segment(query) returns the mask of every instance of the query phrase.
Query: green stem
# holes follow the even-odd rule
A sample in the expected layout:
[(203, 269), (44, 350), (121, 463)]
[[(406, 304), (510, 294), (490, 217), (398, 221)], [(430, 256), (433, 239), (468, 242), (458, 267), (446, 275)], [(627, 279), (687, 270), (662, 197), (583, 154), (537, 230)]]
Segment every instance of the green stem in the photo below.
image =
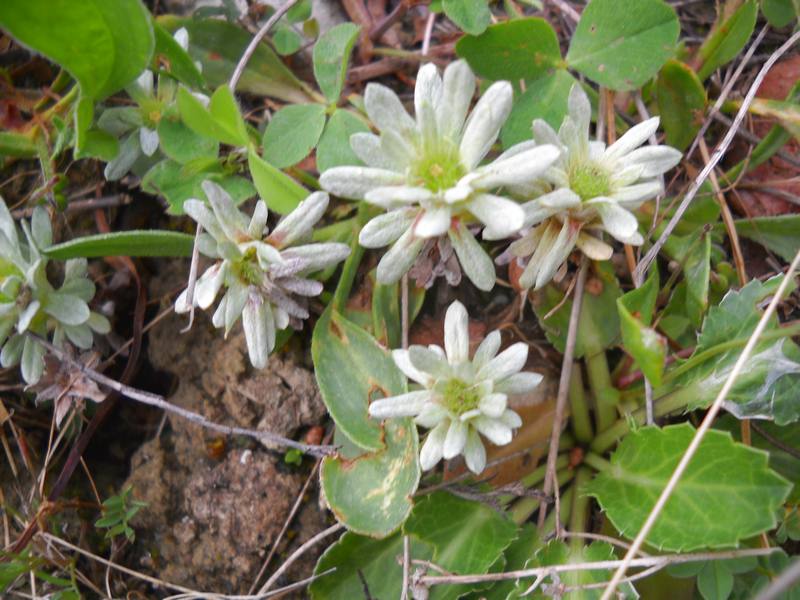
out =
[(333, 297), (332, 304), (333, 308), (337, 311), (342, 312), (348, 299), (363, 256), (365, 252), (364, 248), (358, 243), (358, 232), (368, 219), (370, 211), (370, 207), (363, 201), (359, 206), (357, 215), (353, 222), (354, 231), (350, 246), (351, 252), (343, 266), (341, 275)]
[[(610, 427), (600, 432), (591, 444), (590, 449), (598, 454), (602, 454), (609, 450), (617, 441), (630, 431), (633, 425), (643, 425), (646, 421), (646, 415), (645, 408), (640, 408), (618, 420)], [(658, 399), (654, 404), (654, 413), (656, 417), (660, 417), (685, 407), (688, 401), (676, 392)]]
[(612, 465), (609, 461), (592, 451), (586, 453), (583, 460), (585, 464), (593, 468), (599, 472), (604, 472), (611, 469)]
[[(584, 467), (580, 467), (577, 471), (573, 485), (574, 491), (570, 511), (569, 525), (568, 528), (569, 532), (574, 532), (581, 533), (586, 531), (588, 520), (590, 516), (590, 500), (588, 495), (582, 493), (582, 489), (591, 478), (592, 474), (588, 468)], [(570, 543), (578, 551), (583, 544), (583, 540), (577, 537), (570, 538)]]
[(569, 395), (572, 429), (575, 437), (578, 442), (582, 444), (588, 444), (592, 439), (593, 433), (588, 404), (586, 399), (581, 369), (579, 363), (575, 363), (572, 368), (569, 389)]
[(606, 355), (604, 351), (585, 356), (589, 385), (594, 395), (596, 407), (596, 423), (598, 431), (603, 431), (612, 425), (617, 417), (617, 406), (619, 402), (619, 391), (612, 384)]
[[(560, 498), (560, 504), (561, 508), (559, 518), (562, 527), (566, 526), (571, 516), (573, 498), (576, 493), (576, 486), (573, 484), (567, 488)], [(542, 539), (548, 539), (555, 531), (555, 511), (551, 510), (546, 519), (545, 524), (541, 532)]]
[[(539, 498), (529, 497), (523, 497), (514, 502), (508, 511), (512, 520), (518, 524), (522, 524), (538, 509), (541, 502)], [(559, 488), (574, 478), (575, 473), (574, 469), (564, 468), (556, 472), (556, 477)], [(562, 503), (564, 501), (562, 496)]]

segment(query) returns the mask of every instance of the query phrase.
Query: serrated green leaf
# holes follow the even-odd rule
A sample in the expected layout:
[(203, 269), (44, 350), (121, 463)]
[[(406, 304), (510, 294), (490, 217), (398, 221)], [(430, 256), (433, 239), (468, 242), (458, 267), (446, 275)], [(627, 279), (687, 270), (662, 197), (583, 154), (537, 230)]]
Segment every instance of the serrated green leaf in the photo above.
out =
[(457, 54), (466, 59), (476, 74), (491, 80), (531, 80), (544, 76), (548, 71), (563, 63), (556, 34), (548, 22), (540, 18), (532, 18), (517, 19), (489, 26), (483, 33), (477, 36), (469, 35), (462, 37), (456, 45)]
[(312, 337), (312, 354), (317, 379), (323, 399), (338, 428), (357, 445), (367, 451), (378, 451), (384, 449), (383, 433), (379, 422), (368, 417), (368, 404), (372, 399), (405, 393), (406, 381), (387, 351), (383, 348), (365, 331), (329, 308), (317, 322)]
[(627, 293), (617, 300), (617, 305), (620, 317), (620, 324), (624, 348), (631, 355), (650, 383), (655, 386), (660, 386), (666, 355), (666, 341), (653, 329), (649, 326), (652, 321), (659, 289), (658, 269), (652, 269), (647, 280), (642, 286)]
[(666, 134), (667, 144), (684, 151), (693, 140), (702, 125), (707, 98), (705, 90), (697, 76), (690, 67), (677, 60), (670, 60), (662, 68), (656, 81), (655, 93), (661, 119), (661, 124)]
[(597, 83), (611, 89), (621, 91), (639, 88), (659, 71), (660, 67), (674, 54), (680, 27), (675, 11), (662, 0), (592, 0), (585, 8), (571, 41), (566, 59), (570, 67), (582, 73)]
[(305, 188), (289, 176), (265, 161), (251, 149), (248, 153), (248, 164), (251, 175), (259, 195), (268, 205), (270, 209), (280, 214), (289, 214), (310, 193)]
[(528, 82), (526, 91), (515, 100), (512, 110), (500, 133), (503, 148), (506, 149), (518, 143), (532, 138), (532, 123), (534, 119), (540, 118), (544, 120), (557, 130), (567, 114), (567, 99), (575, 80), (567, 71), (559, 69), (550, 74), (545, 75), (533, 81)]
[[(228, 83), (235, 67), (252, 38), (252, 34), (229, 22), (219, 19), (180, 19), (170, 16), (158, 18), (170, 31), (183, 27), (189, 32), (190, 43), (189, 52), (194, 59), (201, 61), (203, 76), (211, 87), (215, 88)], [(283, 63), (280, 58), (265, 42), (257, 47), (237, 85), (237, 91), (273, 97), (285, 102), (309, 102), (311, 98), (305, 87)]]
[(45, 249), (42, 252), (47, 256), (54, 259), (65, 260), (73, 258), (91, 258), (111, 256), (150, 257), (187, 257), (191, 256), (194, 240), (194, 236), (178, 232), (150, 230), (126, 231), (80, 237)]
[[(363, 598), (365, 586), (358, 574), (363, 577), (370, 594), (375, 599), (389, 599), (400, 598), (402, 583), (402, 566), (397, 560), (397, 556), (403, 556), (403, 540), (400, 534), (377, 540), (347, 531), (339, 540), (325, 551), (316, 565), (315, 572), (318, 575), (335, 568), (334, 572), (312, 582), (308, 589), (313, 600), (334, 600)], [(433, 546), (413, 537), (410, 542), (410, 552), (415, 559), (428, 560), (433, 556)]]
[(336, 518), (352, 532), (379, 538), (392, 534), (405, 521), (413, 506), (412, 495), (416, 491), (421, 473), (418, 458), (419, 447), (417, 429), (412, 419), (388, 419), (383, 426), (385, 448), (350, 459), (335, 457), (326, 457), (323, 461), (320, 472), (322, 486), (327, 501)]
[(343, 23), (330, 29), (321, 35), (314, 46), (313, 53), (313, 69), (316, 80), (324, 96), (331, 102), (337, 101), (344, 85), (346, 72), (351, 52), (360, 32), (360, 27), (352, 23)]
[(702, 82), (720, 67), (726, 64), (738, 55), (753, 33), (758, 12), (758, 8), (754, 0), (749, 0), (743, 4), (723, 23), (716, 27), (715, 31), (708, 37), (697, 53), (703, 62), (698, 72), (698, 76)]
[[(488, 572), (516, 537), (516, 527), (508, 518), (482, 503), (466, 500), (445, 492), (435, 492), (418, 500), (417, 505), (405, 524), (403, 529), (406, 534), (412, 535), (434, 546), (433, 562), (450, 572), (461, 574), (480, 574)], [(431, 588), (430, 600), (455, 599), (472, 588), (468, 585), (448, 585)]]
[(321, 172), (334, 167), (344, 165), (359, 165), (363, 164), (353, 151), (350, 145), (350, 138), (353, 134), (361, 132), (369, 132), (369, 127), (360, 119), (345, 109), (336, 109), (331, 116), (319, 140), (316, 157), (317, 169)]
[(246, 128), (237, 104), (229, 88), (224, 84), (214, 92), (208, 106), (204, 106), (202, 102), (183, 87), (179, 88), (177, 97), (180, 116), (183, 121), (190, 129), (203, 136), (219, 142), (235, 146), (246, 146), (249, 142)]
[(167, 64), (167, 71), (181, 83), (199, 90), (205, 89), (206, 85), (203, 77), (189, 53), (181, 47), (171, 34), (159, 24), (156, 20), (152, 20), (152, 25), (155, 36), (155, 55), (161, 58), (163, 63)]
[(474, 35), (478, 35), (485, 31), (491, 20), (491, 13), (489, 10), (487, 0), (442, 0), (442, 8), (447, 17), (466, 33)]
[[(505, 571), (519, 570), (531, 567), (535, 553), (542, 543), (536, 526), (532, 523), (524, 523), (518, 531), (517, 536), (504, 552), (504, 556), (506, 560)], [(481, 600), (518, 600), (531, 583), (531, 579), (524, 579), (519, 581), (510, 580), (497, 582), (488, 589), (479, 592)]]
[[(612, 546), (608, 543), (596, 541), (587, 546), (570, 546), (559, 540), (552, 540), (537, 552), (531, 566), (547, 566), (574, 563), (595, 562), (613, 560), (617, 559)], [(610, 579), (610, 570), (587, 570), (558, 573), (559, 584), (569, 587), (605, 582)], [(603, 587), (570, 592), (561, 597), (565, 600), (599, 600), (604, 592)], [(639, 598), (638, 594), (630, 583), (626, 583), (618, 587), (616, 598), (632, 599)], [(542, 585), (529, 597), (535, 599), (542, 599), (551, 597), (544, 593)]]
[(279, 168), (286, 168), (299, 162), (309, 155), (319, 140), (326, 122), (326, 114), (325, 107), (319, 104), (297, 104), (283, 107), (273, 115), (265, 130), (263, 137), (263, 156), (266, 161)]
[[(612, 266), (607, 262), (595, 263), (593, 286), (584, 293), (575, 350), (575, 358), (602, 351), (616, 339), (620, 330), (619, 316), (616, 301), (622, 294)], [(562, 301), (564, 295), (553, 285), (548, 285), (535, 296), (533, 308), (548, 339), (560, 352), (564, 352), (572, 302), (570, 298), (565, 303), (545, 321), (544, 317)]]
[(69, 0), (4, 0), (0, 9), (0, 26), (23, 44), (33, 49), (62, 66), (80, 83), (82, 94), (93, 99), (102, 99), (118, 91), (131, 82), (147, 67), (153, 52), (154, 39), (148, 12), (140, 0), (84, 0), (80, 2)]
[[(711, 429), (706, 435), (651, 531), (646, 541), (660, 550), (689, 551), (700, 548), (715, 548), (735, 546), (742, 540), (772, 529), (776, 524), (775, 511), (783, 503), (791, 488), (791, 483), (767, 467), (767, 453), (734, 442), (729, 434)], [(611, 465), (587, 485), (587, 492), (598, 500), (603, 510), (620, 533), (630, 539), (638, 532), (688, 446), (696, 431), (689, 423), (660, 428), (651, 426), (629, 433), (621, 442), (611, 459)]]

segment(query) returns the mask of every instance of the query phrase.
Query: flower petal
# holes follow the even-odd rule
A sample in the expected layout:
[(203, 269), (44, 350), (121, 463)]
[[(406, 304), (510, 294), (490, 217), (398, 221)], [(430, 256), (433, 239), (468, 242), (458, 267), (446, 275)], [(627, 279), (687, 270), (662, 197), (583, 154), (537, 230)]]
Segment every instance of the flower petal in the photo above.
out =
[(364, 132), (358, 132), (350, 136), (350, 145), (353, 151), (360, 160), (370, 167), (385, 169), (390, 169), (392, 165), (391, 161), (384, 153), (381, 147), (381, 138), (375, 134)]
[(618, 160), (625, 156), (635, 149), (642, 145), (648, 138), (656, 132), (660, 121), (659, 117), (653, 117), (636, 125), (630, 129), (614, 143), (608, 147), (604, 155), (605, 160)]
[(465, 60), (459, 60), (448, 65), (444, 72), (441, 98), (436, 106), (437, 118), (440, 135), (453, 141), (457, 141), (465, 120), (476, 86), (475, 77)]
[(450, 206), (446, 205), (432, 207), (423, 211), (413, 227), (413, 231), (415, 236), (426, 239), (439, 237), (448, 231), (451, 226), (451, 218), (452, 212)]
[(473, 426), (484, 436), (495, 445), (502, 446), (511, 442), (513, 435), (511, 428), (498, 419), (483, 416), (477, 418), (472, 421)]
[(660, 175), (668, 171), (679, 163), (682, 157), (682, 153), (676, 149), (669, 146), (659, 145), (655, 146), (649, 145), (632, 151), (627, 156), (625, 160), (625, 165), (640, 165), (644, 168), (640, 177), (651, 177)]
[(482, 236), (484, 240), (497, 240), (509, 237), (524, 225), (525, 213), (521, 205), (513, 201), (503, 197), (490, 194), (476, 194), (467, 205), (468, 210), (486, 226), (483, 231)]
[(437, 379), (448, 379), (452, 377), (452, 370), (445, 356), (441, 356), (432, 349), (418, 345), (412, 345), (408, 350), (408, 356), (412, 365), (418, 370), (429, 374)]
[(505, 393), (495, 393), (484, 396), (480, 401), (479, 406), (480, 412), (489, 417), (495, 418), (501, 416), (507, 407), (507, 397)]
[(409, 211), (401, 209), (397, 209), (373, 218), (364, 226), (359, 234), (359, 242), (361, 246), (368, 248), (379, 248), (393, 243), (409, 228), (413, 221), (414, 217), (414, 211)]
[(194, 294), (196, 305), (205, 310), (212, 305), (224, 281), (225, 270), (222, 263), (217, 263), (208, 268), (197, 281)]
[(459, 223), (456, 228), (451, 228), (448, 233), (449, 238), (458, 257), (462, 268), (467, 276), (478, 289), (489, 291), (494, 287), (496, 275), (494, 266), (492, 261), (477, 241), (473, 235), (463, 223)]
[(392, 186), (380, 187), (373, 189), (366, 193), (365, 200), (370, 203), (388, 210), (411, 204), (415, 204), (427, 201), (433, 197), (433, 193), (429, 190), (425, 188), (412, 186), (398, 185), (400, 186)]
[(285, 247), (300, 239), (304, 238), (312, 231), (313, 227), (322, 217), (329, 204), (329, 195), (324, 192), (314, 192), (306, 198), (289, 214), (280, 221), (272, 232), (269, 237), (279, 247)]
[(486, 450), (478, 434), (475, 430), (470, 428), (464, 450), (464, 456), (467, 467), (475, 474), (479, 474), (485, 469), (486, 463)]
[[(236, 208), (232, 199), (228, 192), (217, 184), (209, 180), (207, 180), (200, 184), (214, 212), (217, 221), (224, 232), (227, 238), (233, 241), (239, 241), (240, 237), (245, 236), (248, 227), (248, 223), (243, 214)], [(209, 232), (213, 234), (210, 229)]]
[(142, 153), (146, 156), (150, 157), (157, 151), (159, 144), (159, 136), (158, 132), (143, 126), (139, 130), (139, 141)]
[(451, 459), (460, 454), (463, 450), (466, 443), (468, 428), (467, 424), (457, 419), (452, 420), (443, 444), (443, 457), (446, 459)]
[(502, 338), (499, 330), (494, 330), (487, 335), (481, 342), (476, 351), (473, 358), (473, 364), (474, 368), (479, 370), (487, 363), (496, 356), (501, 344)]
[(382, 84), (370, 83), (366, 89), (364, 99), (365, 108), (368, 115), (377, 128), (382, 131), (394, 130), (403, 135), (409, 133), (415, 129), (416, 123), (408, 114), (398, 96), (390, 89)]
[(418, 116), (420, 110), (420, 106), (424, 103), (428, 103), (432, 108), (438, 105), (442, 95), (442, 80), (434, 63), (427, 63), (420, 68), (417, 75), (415, 86), (415, 110)]
[(404, 349), (397, 349), (392, 351), (392, 356), (395, 363), (402, 372), (409, 378), (417, 383), (427, 387), (432, 383), (432, 379), (429, 375), (413, 366), (409, 357), (408, 350)]
[(223, 299), (225, 300), (225, 309), (223, 322), (225, 330), (225, 337), (230, 332), (233, 326), (240, 317), (247, 303), (250, 291), (249, 287), (237, 281), (230, 286)]
[(586, 232), (581, 232), (576, 241), (576, 245), (586, 256), (592, 260), (599, 261), (610, 259), (613, 254), (613, 248), (598, 238)]
[(424, 244), (424, 240), (414, 236), (412, 228), (409, 228), (393, 245), (384, 255), (379, 262), (377, 269), (377, 281), (382, 284), (391, 284), (397, 282), (411, 267), (416, 260)]
[(591, 106), (588, 98), (581, 85), (576, 82), (571, 88), (568, 99), (568, 108), (569, 114), (576, 126), (578, 132), (581, 137), (588, 140), (591, 115)]
[(303, 271), (307, 273), (313, 272), (335, 264), (345, 259), (350, 253), (350, 249), (348, 245), (341, 243), (328, 242), (330, 243), (316, 243), (299, 246), (294, 246), (281, 252), (283, 259), (287, 261), (291, 259), (302, 259), (304, 263)]
[(425, 404), (414, 420), (416, 424), (426, 428), (432, 428), (440, 424), (445, 419), (447, 419), (448, 415), (447, 411), (440, 405), (434, 402), (430, 402)]
[(524, 367), (527, 360), (528, 352), (528, 345), (522, 342), (518, 342), (509, 347), (494, 358), (478, 371), (477, 375), (477, 379), (487, 379), (498, 380), (506, 378), (520, 371)]
[(537, 199), (541, 206), (549, 208), (561, 210), (565, 209), (574, 208), (580, 206), (581, 202), (580, 196), (568, 188), (560, 188), (542, 196)]
[(343, 198), (364, 199), (366, 194), (371, 190), (380, 187), (401, 185), (406, 181), (403, 174), (383, 169), (369, 167), (347, 166), (341, 166), (326, 170), (320, 177), (320, 185), (327, 191)]
[(542, 374), (531, 372), (518, 372), (495, 384), (495, 390), (502, 393), (511, 395), (516, 394), (521, 394), (529, 392), (539, 385), (543, 378)]
[(269, 214), (267, 203), (261, 198), (256, 204), (248, 226), (247, 234), (254, 239), (261, 239), (264, 234)]
[[(547, 249), (546, 255), (542, 257), (538, 272), (534, 286), (535, 290), (541, 289), (550, 281), (560, 267), (566, 260), (574, 247), (581, 228), (579, 224), (567, 220), (564, 222), (560, 231), (554, 242), (548, 248), (541, 246), (539, 247)], [(535, 255), (531, 260), (538, 260)]]
[(427, 390), (415, 391), (400, 395), (376, 400), (370, 403), (369, 408), (369, 413), (371, 417), (378, 419), (382, 419), (398, 417), (407, 417), (416, 416), (422, 409), (425, 405), (431, 401), (431, 393)]
[(633, 209), (639, 206), (642, 202), (657, 197), (663, 190), (663, 186), (660, 180), (655, 179), (641, 183), (618, 188), (610, 197), (613, 200), (624, 207)]
[(604, 228), (611, 236), (620, 241), (624, 241), (628, 239), (636, 233), (638, 229), (638, 222), (633, 214), (624, 208), (614, 202), (607, 199), (602, 199), (605, 201), (592, 202), (600, 215)]
[(420, 456), (420, 465), (423, 470), (428, 470), (433, 467), (442, 459), (445, 439), (447, 435), (449, 427), (449, 421), (445, 420), (429, 432), (421, 449)]
[(260, 369), (266, 366), (269, 354), (275, 343), (275, 331), (272, 313), (269, 303), (265, 301), (259, 293), (250, 293), (242, 314), (242, 319), (250, 362), (255, 368)]
[(471, 182), (473, 187), (479, 189), (487, 189), (512, 185), (523, 185), (532, 182), (560, 157), (561, 152), (556, 146), (547, 144), (534, 147), (506, 158), (500, 158), (477, 170), (478, 176)]
[(533, 138), (537, 144), (550, 144), (563, 149), (563, 144), (556, 131), (543, 119), (535, 119), (532, 124)]
[(444, 338), (445, 350), (448, 361), (451, 365), (455, 365), (469, 361), (469, 318), (466, 309), (462, 303), (456, 300), (448, 308), (446, 312), (444, 324)]
[(205, 229), (216, 241), (220, 242), (227, 239), (214, 214), (203, 201), (195, 199), (187, 199), (183, 205), (183, 209), (188, 215)]
[(500, 129), (507, 119), (511, 109), (513, 97), (513, 89), (510, 83), (505, 81), (498, 81), (489, 87), (475, 106), (465, 126), (460, 145), (460, 153), (463, 166), (468, 170), (473, 169), (483, 158), (494, 143), (499, 133)]
[(522, 420), (518, 414), (511, 409), (507, 409), (503, 414), (500, 420), (505, 424), (512, 429), (518, 428), (522, 426)]

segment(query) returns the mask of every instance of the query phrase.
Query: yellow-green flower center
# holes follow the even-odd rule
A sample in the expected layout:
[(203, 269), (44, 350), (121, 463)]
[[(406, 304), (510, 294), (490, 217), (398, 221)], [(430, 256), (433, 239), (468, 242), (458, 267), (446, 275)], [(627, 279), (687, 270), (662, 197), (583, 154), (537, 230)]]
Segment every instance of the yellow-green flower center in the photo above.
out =
[(258, 263), (256, 248), (249, 248), (241, 258), (233, 263), (232, 268), (234, 274), (244, 283), (250, 285), (260, 286), (263, 281), (263, 271)]
[(451, 188), (465, 175), (465, 171), (460, 161), (458, 150), (455, 146), (433, 152), (424, 150), (420, 157), (412, 166), (411, 173), (414, 185), (422, 186), (434, 192), (439, 192)]
[(597, 197), (606, 196), (611, 192), (610, 179), (608, 172), (602, 167), (592, 162), (586, 162), (573, 166), (569, 171), (569, 179), (570, 189), (578, 195), (583, 202)]
[(443, 405), (447, 410), (456, 415), (460, 415), (472, 410), (477, 409), (481, 398), (475, 385), (466, 383), (458, 379), (451, 379), (446, 384), (441, 394)]

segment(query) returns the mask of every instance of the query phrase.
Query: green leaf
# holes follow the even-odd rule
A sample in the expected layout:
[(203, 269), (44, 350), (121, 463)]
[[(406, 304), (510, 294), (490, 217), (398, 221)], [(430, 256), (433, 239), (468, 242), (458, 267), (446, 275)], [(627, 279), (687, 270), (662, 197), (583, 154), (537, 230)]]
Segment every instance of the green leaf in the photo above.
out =
[(700, 593), (705, 600), (726, 600), (732, 591), (734, 580), (732, 573), (726, 567), (723, 561), (709, 561), (699, 573), (697, 579), (697, 585)]
[[(701, 548), (731, 547), (743, 540), (774, 528), (777, 523), (775, 513), (790, 491), (792, 484), (767, 467), (768, 453), (734, 442), (729, 434), (715, 430), (709, 430), (661, 513), (646, 541), (660, 550), (689, 551)], [(587, 492), (595, 497), (617, 530), (631, 539), (640, 529), (695, 434), (695, 429), (687, 423), (662, 428), (648, 426), (627, 435), (612, 456), (611, 467), (601, 472), (587, 487)]]
[(489, 26), (483, 33), (477, 36), (468, 35), (461, 38), (456, 45), (457, 55), (466, 58), (475, 74), (492, 80), (531, 80), (544, 76), (548, 70), (559, 66), (563, 63), (556, 33), (546, 20), (535, 17), (521, 19), (517, 19)]
[(326, 457), (323, 461), (320, 473), (322, 486), (327, 501), (336, 518), (351, 531), (374, 537), (384, 537), (391, 534), (406, 520), (413, 506), (412, 497), (417, 488), (420, 476), (418, 435), (416, 426), (410, 418), (386, 420), (383, 428), (385, 448), (350, 459), (337, 457)]
[(119, 152), (119, 143), (115, 137), (102, 130), (92, 127), (94, 120), (94, 99), (82, 94), (74, 109), (75, 135), (75, 158), (99, 158), (105, 161), (111, 161)]
[[(505, 562), (505, 571), (521, 570), (530, 567), (533, 557), (541, 542), (536, 526), (529, 522), (522, 525), (518, 531), (517, 536), (504, 552)], [(487, 600), (515, 600), (522, 598), (521, 594), (532, 584), (530, 578), (517, 581), (511, 580), (497, 582), (488, 589), (480, 591), (480, 598)]]
[(319, 140), (326, 122), (326, 116), (325, 107), (319, 104), (298, 104), (283, 107), (273, 115), (265, 130), (263, 138), (263, 156), (266, 161), (279, 168), (289, 167), (299, 162), (309, 155)]
[[(404, 525), (404, 532), (433, 545), (435, 549), (432, 562), (452, 573), (463, 574), (486, 574), (516, 537), (516, 526), (504, 515), (481, 503), (464, 499), (446, 492), (435, 492), (420, 499), (411, 515)], [(470, 589), (469, 585), (432, 587), (430, 600), (455, 599)]]
[(649, 326), (652, 321), (659, 289), (658, 269), (652, 269), (647, 280), (642, 286), (627, 293), (617, 300), (623, 344), (627, 352), (633, 357), (636, 364), (653, 386), (660, 386), (666, 355), (666, 341), (653, 329)]
[(765, 99), (757, 98), (751, 104), (749, 111), (754, 114), (767, 117), (773, 118), (779, 121), (780, 125), (796, 139), (800, 140), (800, 106), (797, 102)]
[(582, 73), (597, 83), (611, 89), (621, 91), (639, 88), (659, 71), (660, 67), (674, 54), (680, 28), (679, 22), (673, 9), (661, 0), (592, 0), (585, 8), (571, 41), (566, 59), (570, 67)]
[[(313, 600), (335, 600), (364, 598), (364, 580), (371, 596), (376, 599), (391, 599), (400, 598), (402, 583), (402, 566), (397, 560), (397, 556), (403, 556), (403, 538), (398, 534), (379, 540), (347, 532), (322, 554), (314, 570), (316, 576), (332, 569), (336, 571), (312, 582), (308, 589)], [(431, 545), (412, 537), (410, 543), (410, 553), (416, 559), (429, 560), (434, 553)]]
[(180, 46), (170, 33), (160, 25), (157, 21), (153, 20), (152, 25), (155, 36), (155, 55), (160, 58), (162, 63), (166, 63), (168, 72), (184, 85), (200, 90), (205, 89), (206, 85), (203, 77), (189, 53)]
[(312, 17), (312, 4), (311, 0), (300, 0), (286, 12), (286, 19), (291, 23), (297, 23), (305, 21)]
[(489, 10), (487, 0), (443, 0), (442, 5), (443, 10), (447, 17), (466, 33), (473, 35), (478, 35), (485, 31), (491, 20), (491, 13)]
[[(783, 215), (772, 217), (758, 217), (736, 220), (735, 227), (738, 234), (761, 244), (785, 260), (790, 262), (800, 249), (800, 215)], [(721, 223), (716, 227), (720, 231), (724, 231), (724, 227)]]
[(526, 91), (515, 100), (512, 110), (500, 133), (503, 148), (507, 149), (517, 143), (531, 139), (532, 133), (532, 121), (538, 118), (543, 119), (553, 127), (558, 130), (564, 118), (567, 114), (567, 100), (569, 96), (569, 92), (576, 80), (567, 71), (559, 69), (551, 74), (547, 74), (535, 80), (528, 82)]
[(134, 80), (148, 65), (153, 52), (154, 40), (148, 11), (139, 0), (84, 0), (80, 2), (69, 0), (4, 0), (0, 9), (0, 26), (24, 45), (33, 49), (65, 68), (80, 83), (82, 94), (95, 99), (102, 99), (118, 91)]
[(7, 156), (19, 158), (31, 158), (37, 155), (36, 147), (32, 140), (26, 135), (10, 131), (0, 131), (0, 156)]
[[(560, 540), (552, 540), (537, 552), (531, 566), (541, 567), (574, 563), (595, 562), (617, 560), (613, 547), (608, 543), (596, 541), (587, 546), (568, 545)], [(584, 570), (580, 571), (563, 572), (558, 574), (558, 583), (567, 587), (572, 587), (609, 581), (611, 570)], [(567, 600), (599, 600), (603, 592), (603, 588), (595, 588), (563, 594), (562, 599)], [(618, 588), (616, 598), (633, 599), (639, 597), (630, 583), (625, 583)], [(551, 597), (540, 587), (529, 597), (533, 599), (542, 599)]]
[[(190, 42), (189, 53), (196, 60), (201, 62), (203, 75), (210, 86), (215, 88), (228, 83), (235, 67), (252, 38), (252, 34), (229, 22), (218, 19), (178, 19), (169, 16), (159, 18), (159, 22), (163, 23), (167, 29), (172, 30), (185, 27), (189, 33)], [(273, 97), (285, 102), (309, 102), (311, 98), (305, 87), (283, 63), (281, 59), (266, 43), (261, 43), (257, 48), (247, 65), (237, 86), (237, 92), (246, 92), (258, 95)]]
[[(588, 354), (594, 354), (603, 350), (610, 345), (619, 336), (620, 326), (619, 317), (616, 301), (622, 294), (612, 266), (607, 262), (595, 263), (595, 272), (589, 276), (594, 279), (584, 295), (576, 342), (575, 357), (580, 358)], [(564, 302), (558, 310), (545, 320), (544, 317), (562, 301), (564, 296), (554, 285), (549, 285), (534, 296), (534, 310), (548, 339), (559, 352), (564, 352), (572, 302), (571, 298)]]
[(744, 47), (754, 30), (758, 9), (755, 0), (749, 0), (743, 4), (723, 23), (715, 28), (714, 32), (708, 37), (697, 53), (703, 62), (698, 72), (700, 80), (704, 80), (720, 67), (726, 64), (738, 55)]
[(54, 259), (65, 260), (73, 258), (93, 258), (111, 256), (150, 257), (187, 257), (191, 256), (195, 236), (177, 232), (153, 230), (133, 230), (81, 237), (59, 244), (51, 246), (43, 250), (44, 255)]
[(312, 337), (312, 353), (317, 379), (323, 399), (338, 428), (353, 442), (365, 450), (376, 451), (384, 448), (382, 429), (379, 422), (368, 417), (368, 405), (370, 400), (404, 393), (406, 386), (405, 378), (396, 366), (388, 352), (378, 344), (372, 336), (331, 309), (327, 309), (316, 325)]
[[(711, 308), (704, 322), (694, 354), (671, 373), (670, 390), (684, 396), (690, 409), (706, 407), (713, 401), (741, 352), (744, 343), (755, 328), (762, 315), (761, 304), (765, 298), (774, 294), (781, 280), (782, 275), (763, 282), (753, 280), (740, 290), (729, 292), (718, 306)], [(796, 387), (800, 381), (800, 349), (790, 340), (778, 335), (757, 344), (745, 370), (740, 375), (727, 397), (724, 407), (739, 418), (754, 417), (773, 419), (779, 424), (791, 423), (800, 418), (800, 406), (796, 401)], [(777, 317), (772, 317), (765, 332), (779, 333)], [(731, 346), (731, 341), (741, 340), (743, 344)]]
[(208, 165), (208, 171), (204, 168), (199, 170), (194, 169), (193, 162), (182, 165), (171, 160), (164, 160), (153, 166), (142, 178), (142, 188), (145, 192), (163, 195), (169, 205), (168, 213), (177, 215), (183, 214), (183, 202), (189, 198), (207, 199), (201, 187), (202, 182), (206, 180), (214, 181), (226, 190), (238, 204), (250, 198), (255, 194), (255, 190), (251, 182), (245, 178), (221, 172), (219, 164), (215, 161)]
[(210, 138), (199, 134), (187, 127), (180, 119), (168, 116), (164, 116), (159, 122), (157, 130), (159, 136), (160, 148), (165, 155), (178, 163), (183, 164), (199, 158), (216, 158), (219, 150), (218, 143)]
[(289, 26), (284, 24), (279, 24), (276, 29), (272, 39), (273, 44), (277, 52), (282, 56), (287, 56), (293, 54), (299, 50), (302, 45), (302, 38), (296, 31)]
[(321, 35), (314, 46), (313, 53), (313, 69), (316, 80), (323, 94), (329, 102), (337, 102), (345, 81), (346, 72), (351, 52), (360, 32), (360, 27), (352, 23), (343, 23), (330, 29)]
[(331, 116), (319, 140), (316, 157), (317, 167), (320, 172), (340, 165), (359, 165), (363, 164), (350, 147), (350, 138), (353, 134), (361, 132), (369, 132), (369, 127), (360, 119), (349, 111), (342, 109), (336, 109)]
[(249, 140), (246, 127), (233, 94), (227, 85), (221, 85), (213, 94), (207, 107), (184, 87), (178, 89), (178, 108), (182, 119), (189, 128), (201, 135), (216, 141), (234, 146), (248, 146)]
[(780, 28), (787, 26), (800, 16), (800, 2), (797, 0), (761, 0), (761, 9), (764, 16), (773, 27)]
[(661, 124), (666, 134), (666, 140), (668, 144), (682, 151), (691, 143), (701, 127), (707, 99), (704, 87), (692, 69), (680, 61), (670, 60), (662, 68), (656, 81), (655, 94), (661, 118)]
[(703, 316), (708, 308), (708, 301), (710, 274), (711, 242), (711, 236), (701, 232), (699, 240), (696, 234), (683, 237), (672, 235), (667, 241), (664, 247), (664, 251), (669, 257), (683, 264), (683, 275), (686, 286), (685, 306), (686, 310), (686, 315), (696, 327), (701, 324)]
[(248, 153), (248, 165), (254, 183), (259, 195), (268, 205), (271, 210), (284, 215), (292, 211), (310, 193), (305, 188), (289, 176), (265, 161), (251, 149)]

